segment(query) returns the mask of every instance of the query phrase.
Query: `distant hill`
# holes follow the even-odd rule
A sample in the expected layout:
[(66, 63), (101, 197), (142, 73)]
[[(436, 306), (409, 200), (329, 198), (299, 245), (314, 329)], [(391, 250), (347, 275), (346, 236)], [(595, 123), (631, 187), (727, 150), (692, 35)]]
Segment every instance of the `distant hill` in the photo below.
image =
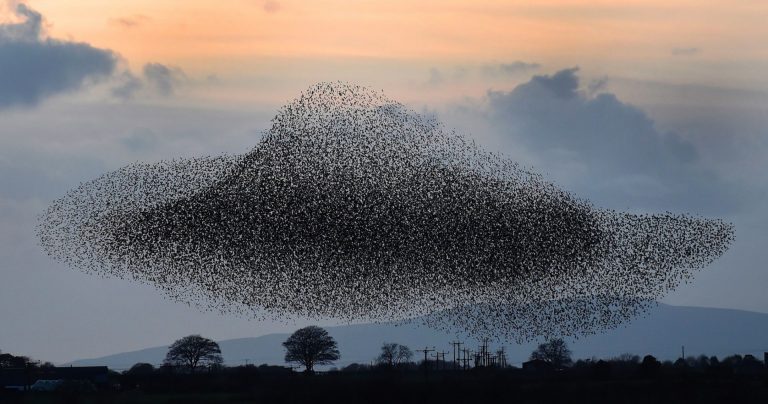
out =
[[(685, 345), (686, 356), (696, 356), (700, 354), (723, 356), (736, 353), (743, 354), (751, 353), (761, 358), (764, 351), (768, 351), (768, 314), (737, 310), (673, 306), (663, 304), (651, 310), (645, 317), (638, 318), (622, 327), (602, 334), (569, 341), (575, 358), (601, 357), (606, 358), (626, 353), (641, 355), (651, 354), (661, 359), (674, 359), (680, 356), (681, 346)], [(467, 342), (470, 349), (477, 347), (477, 341), (416, 325), (397, 325), (385, 323), (326, 327), (338, 343), (342, 358), (335, 365), (341, 367), (351, 363), (369, 363), (376, 357), (383, 342), (397, 342), (408, 346), (413, 350), (427, 346), (450, 352), (445, 357), (450, 360), (452, 349), (449, 342), (458, 338)], [(219, 341), (226, 364), (232, 366), (248, 363), (255, 364), (283, 364), (284, 349), (281, 344), (290, 334), (281, 333), (248, 338)], [(105, 365), (116, 370), (123, 370), (138, 362), (161, 364), (167, 350), (167, 345), (135, 351), (120, 353), (99, 358), (78, 360), (66, 365), (80, 366)], [(505, 346), (510, 363), (517, 365), (526, 360), (537, 343), (519, 345), (508, 342)], [(492, 348), (499, 347), (499, 343), (492, 343)]]

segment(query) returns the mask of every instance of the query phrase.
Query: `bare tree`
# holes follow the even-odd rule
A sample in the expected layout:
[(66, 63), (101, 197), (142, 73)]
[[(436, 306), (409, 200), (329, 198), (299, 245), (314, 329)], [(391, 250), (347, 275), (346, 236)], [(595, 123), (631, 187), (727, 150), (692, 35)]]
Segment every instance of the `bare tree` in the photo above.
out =
[(563, 339), (558, 338), (539, 345), (537, 349), (532, 352), (530, 358), (532, 360), (536, 359), (548, 361), (555, 369), (559, 369), (572, 363), (571, 352), (566, 343)]
[(211, 365), (217, 365), (223, 362), (219, 345), (215, 341), (196, 335), (191, 335), (182, 338), (176, 341), (170, 346), (164, 362), (166, 365), (183, 366), (188, 367), (192, 373), (200, 366)]
[(298, 330), (291, 335), (283, 344), (286, 349), (285, 361), (298, 363), (305, 367), (306, 373), (312, 373), (315, 365), (323, 365), (330, 364), (334, 361), (339, 359), (340, 355), (338, 350), (336, 341), (329, 335), (325, 329), (315, 326), (309, 326)]
[(412, 361), (413, 354), (409, 347), (395, 343), (384, 343), (381, 348), (381, 352), (377, 360), (378, 363), (392, 367)]

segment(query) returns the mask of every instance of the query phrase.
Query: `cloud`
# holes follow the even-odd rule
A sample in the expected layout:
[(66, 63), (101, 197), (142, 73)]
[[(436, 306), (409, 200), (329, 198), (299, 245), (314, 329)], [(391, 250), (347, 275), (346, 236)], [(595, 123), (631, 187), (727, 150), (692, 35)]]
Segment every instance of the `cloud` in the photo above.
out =
[(128, 29), (137, 27), (146, 23), (152, 19), (150, 17), (143, 15), (138, 14), (132, 16), (126, 17), (114, 18), (109, 20), (110, 25), (118, 26), (119, 27)]
[[(141, 76), (137, 76), (129, 70), (125, 70), (114, 78), (115, 85), (112, 88), (112, 96), (121, 100), (126, 101), (133, 99), (140, 95), (147, 96), (158, 95), (162, 97), (168, 97), (173, 96), (180, 87), (188, 82), (187, 76), (182, 69), (176, 67), (172, 67), (159, 63), (147, 63), (142, 70)], [(218, 79), (214, 76), (209, 76), (205, 82), (214, 82)]]
[(21, 17), (25, 21), (18, 23), (0, 24), (0, 38), (5, 40), (26, 41), (37, 41), (43, 31), (42, 25), (43, 19), (41, 14), (31, 9), (24, 4), (17, 4), (14, 10), (17, 17)]
[(671, 52), (673, 56), (688, 56), (697, 54), (701, 52), (701, 49), (700, 49), (696, 47), (684, 47), (680, 48), (673, 48)]
[(608, 77), (602, 77), (597, 79), (591, 80), (587, 87), (587, 94), (590, 96), (594, 96), (599, 93), (604, 91), (608, 83)]
[(160, 95), (167, 96), (173, 95), (177, 87), (185, 81), (186, 77), (181, 69), (167, 66), (159, 63), (149, 63), (144, 66), (143, 71), (144, 78), (148, 85), (155, 89)]
[(470, 80), (496, 79), (509, 77), (528, 72), (539, 68), (541, 64), (519, 61), (514, 61), (507, 63), (501, 63), (489, 64), (477, 66), (454, 66), (451, 68), (444, 68), (432, 67), (429, 71), (429, 78), (427, 82), (428, 86), (436, 86), (450, 82), (456, 82)]
[(277, 1), (272, 0), (268, 0), (263, 2), (263, 6), (262, 6), (264, 11), (270, 13), (274, 13), (280, 10), (281, 6)]
[(143, 88), (143, 84), (141, 80), (130, 72), (126, 70), (115, 79), (119, 83), (116, 87), (112, 88), (112, 95), (117, 98), (124, 100), (128, 100), (134, 98), (135, 94)]
[[(111, 92), (114, 97), (125, 101), (133, 99), (140, 94), (145, 96), (149, 96), (153, 93), (165, 97), (173, 96), (180, 86), (186, 84), (188, 80), (186, 75), (181, 68), (171, 67), (158, 63), (146, 63), (143, 68), (141, 76), (137, 76), (128, 70), (125, 71), (114, 78), (115, 85), (112, 89)], [(206, 82), (214, 82), (215, 78), (212, 79), (208, 78)]]
[(443, 75), (439, 69), (433, 67), (433, 68), (430, 69), (429, 74), (428, 84), (431, 86), (437, 86), (443, 83), (445, 79), (444, 79)]
[(695, 144), (674, 133), (663, 133), (657, 129), (655, 122), (641, 109), (623, 102), (612, 93), (602, 93), (592, 96), (579, 88), (578, 68), (570, 68), (548, 75), (538, 75), (508, 92), (488, 92), (489, 117), (493, 128), (498, 134), (527, 149), (537, 157), (536, 161), (557, 177), (565, 178), (577, 167), (581, 171), (580, 180), (569, 179), (574, 187), (592, 194), (599, 193), (607, 200), (631, 202), (646, 207), (696, 206), (704, 210), (723, 210), (732, 206), (727, 196), (730, 191), (729, 186), (702, 163)]
[(520, 61), (515, 61), (508, 63), (504, 63), (482, 66), (482, 73), (487, 76), (494, 77), (518, 74), (527, 72), (538, 69), (542, 66), (537, 63), (532, 63)]
[(77, 90), (90, 80), (96, 80), (110, 76), (116, 68), (117, 57), (112, 51), (95, 48), (86, 43), (64, 41), (45, 37), (43, 27), (43, 16), (22, 3), (15, 6), (15, 14), (23, 19), (23, 22), (0, 24), (0, 109), (18, 106), (34, 106), (47, 98), (58, 94)]

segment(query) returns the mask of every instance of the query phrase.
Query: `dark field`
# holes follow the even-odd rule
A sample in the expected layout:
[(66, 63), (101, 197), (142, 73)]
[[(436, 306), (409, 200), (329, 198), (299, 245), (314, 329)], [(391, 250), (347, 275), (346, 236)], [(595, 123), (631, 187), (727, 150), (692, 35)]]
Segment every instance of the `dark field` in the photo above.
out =
[(730, 403), (736, 402), (768, 403), (768, 374), (763, 370), (749, 374), (727, 374), (705, 373), (682, 370), (668, 370), (654, 375), (624, 374), (620, 371), (596, 367), (579, 371), (569, 370), (558, 372), (528, 372), (517, 369), (502, 370), (482, 369), (467, 371), (447, 371), (426, 373), (418, 370), (400, 371), (372, 370), (357, 372), (335, 372), (311, 375), (251, 367), (230, 369), (221, 373), (190, 375), (170, 374), (132, 377), (114, 374), (110, 385), (95, 392), (44, 393), (40, 392), (8, 392), (0, 395), (0, 403), (199, 403), (423, 403), (427, 402), (458, 403), (508, 402), (513, 403)]

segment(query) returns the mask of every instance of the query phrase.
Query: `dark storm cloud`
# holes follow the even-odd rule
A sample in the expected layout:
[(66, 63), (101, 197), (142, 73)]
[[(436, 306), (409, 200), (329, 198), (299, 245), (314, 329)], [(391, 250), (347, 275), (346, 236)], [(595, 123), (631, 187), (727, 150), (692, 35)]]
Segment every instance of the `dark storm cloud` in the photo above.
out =
[(580, 91), (576, 67), (559, 71), (552, 75), (539, 75), (509, 92), (489, 92), (489, 102), (493, 126), (541, 157), (542, 164), (550, 166), (560, 163), (565, 159), (586, 168), (591, 175), (589, 184), (583, 184), (593, 190), (602, 187), (600, 192), (625, 200), (631, 194), (636, 201), (650, 202), (653, 207), (690, 205), (720, 210), (729, 205), (727, 195), (730, 191), (729, 187), (702, 164), (694, 144), (674, 133), (663, 133), (657, 129), (654, 121), (641, 109), (621, 101), (613, 94), (604, 92), (590, 97), (590, 91)]
[(16, 23), (0, 24), (0, 109), (16, 106), (33, 106), (50, 96), (79, 89), (89, 80), (94, 80), (110, 76), (114, 71), (117, 61), (116, 55), (108, 50), (95, 48), (86, 43), (74, 42), (45, 38), (42, 26), (43, 19), (42, 15), (23, 4), (18, 4), (15, 10), (17, 16), (24, 18), (24, 22)]

